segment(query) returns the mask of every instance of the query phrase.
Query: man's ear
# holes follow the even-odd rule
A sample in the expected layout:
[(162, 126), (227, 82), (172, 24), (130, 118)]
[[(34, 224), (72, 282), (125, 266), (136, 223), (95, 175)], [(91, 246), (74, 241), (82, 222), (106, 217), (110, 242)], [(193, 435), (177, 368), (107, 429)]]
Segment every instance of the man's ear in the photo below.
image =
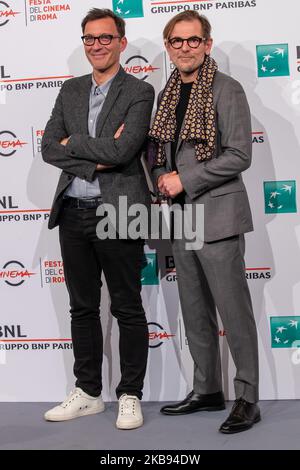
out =
[(128, 43), (128, 42), (126, 37), (125, 36), (121, 38), (120, 43), (120, 49), (122, 53), (126, 48)]
[(205, 45), (205, 54), (208, 55), (210, 54), (213, 44), (213, 40), (214, 39), (210, 38), (206, 40)]

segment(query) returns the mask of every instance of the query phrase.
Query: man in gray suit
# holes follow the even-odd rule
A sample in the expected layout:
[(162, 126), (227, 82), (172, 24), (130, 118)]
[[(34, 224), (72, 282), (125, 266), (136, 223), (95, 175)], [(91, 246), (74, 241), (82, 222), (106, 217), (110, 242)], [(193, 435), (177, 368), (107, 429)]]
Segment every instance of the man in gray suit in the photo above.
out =
[(101, 277), (102, 271), (105, 276), (111, 300), (111, 312), (118, 322), (120, 335), (119, 343), (121, 379), (116, 391), (119, 402), (119, 411), (116, 426), (121, 429), (137, 428), (144, 423), (140, 404), (148, 354), (148, 330), (140, 293), (144, 240), (123, 238), (117, 233), (115, 239), (107, 238), (98, 232), (98, 222), (107, 216), (102, 210), (102, 218), (95, 215), (98, 206), (109, 204), (118, 212), (119, 197), (126, 196), (128, 205), (140, 203), (149, 207), (150, 197), (141, 161), (141, 149), (148, 131), (155, 92), (152, 86), (127, 74), (120, 65), (120, 55), (127, 45), (124, 20), (108, 9), (91, 9), (82, 22), (82, 39), (87, 57), (93, 68), (92, 74), (69, 80), (63, 84), (44, 134), (42, 145), (42, 154), (45, 161), (63, 170), (59, 180), (49, 221), (49, 229), (58, 225), (66, 283), (70, 299), (71, 327), (75, 364), (76, 388), (62, 403), (45, 413), (45, 419), (51, 421), (61, 421), (104, 411), (104, 404), (101, 397), (102, 383), (101, 371), (103, 348), (102, 330), (99, 316)]
[(216, 63), (209, 55), (212, 47), (211, 26), (206, 18), (193, 11), (186, 11), (175, 16), (167, 23), (163, 34), (166, 48), (171, 60), (176, 67), (159, 98), (158, 109), (150, 133), (157, 146), (156, 162), (153, 171), (155, 181), (161, 194), (180, 204), (204, 205), (204, 242), (201, 249), (186, 250), (186, 240), (174, 238), (172, 242), (182, 311), (189, 347), (194, 363), (194, 378), (193, 391), (181, 402), (165, 406), (160, 411), (167, 415), (179, 415), (203, 410), (210, 411), (225, 409), (222, 382), (216, 306), (223, 322), (229, 347), (237, 370), (234, 381), (236, 400), (228, 419), (220, 427), (220, 432), (229, 433), (244, 431), (260, 420), (260, 412), (258, 406), (258, 364), (257, 335), (250, 295), (245, 276), (244, 253), (244, 233), (253, 230), (251, 214), (245, 187), (240, 174), (249, 167), (251, 162), (251, 131), (249, 107), (243, 90), (239, 83), (225, 74), (218, 72)]

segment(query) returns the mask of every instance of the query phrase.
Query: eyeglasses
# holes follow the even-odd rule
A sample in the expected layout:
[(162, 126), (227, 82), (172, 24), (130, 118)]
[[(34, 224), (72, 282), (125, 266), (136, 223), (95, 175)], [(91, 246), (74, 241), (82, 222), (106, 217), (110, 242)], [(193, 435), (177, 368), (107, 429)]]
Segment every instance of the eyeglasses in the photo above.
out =
[(197, 48), (199, 47), (201, 43), (206, 41), (206, 38), (194, 36), (186, 39), (184, 39), (179, 37), (175, 37), (168, 40), (169, 44), (175, 49), (180, 49), (183, 45), (185, 41), (186, 41), (189, 47), (193, 48)]
[(82, 40), (85, 46), (90, 46), (94, 45), (96, 40), (98, 40), (101, 45), (110, 45), (111, 43), (114, 38), (119, 38), (120, 40), (120, 36), (115, 36), (108, 34), (103, 34), (101, 35), (96, 37), (91, 35), (85, 35), (81, 37)]

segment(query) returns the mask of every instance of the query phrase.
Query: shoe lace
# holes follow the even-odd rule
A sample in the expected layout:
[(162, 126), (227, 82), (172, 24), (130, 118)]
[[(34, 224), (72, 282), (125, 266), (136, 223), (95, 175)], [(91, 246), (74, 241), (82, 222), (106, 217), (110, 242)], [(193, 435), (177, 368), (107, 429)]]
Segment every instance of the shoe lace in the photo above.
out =
[(73, 401), (81, 396), (79, 389), (75, 388), (74, 390), (70, 392), (66, 399), (61, 403), (61, 405), (63, 408), (67, 408)]
[(135, 415), (136, 409), (136, 405), (138, 398), (134, 396), (130, 396), (126, 395), (120, 397), (120, 412), (122, 416), (127, 415)]
[(232, 411), (235, 415), (239, 415), (241, 410), (242, 410), (245, 404), (247, 404), (247, 401), (245, 399), (241, 398), (235, 400), (234, 405)]

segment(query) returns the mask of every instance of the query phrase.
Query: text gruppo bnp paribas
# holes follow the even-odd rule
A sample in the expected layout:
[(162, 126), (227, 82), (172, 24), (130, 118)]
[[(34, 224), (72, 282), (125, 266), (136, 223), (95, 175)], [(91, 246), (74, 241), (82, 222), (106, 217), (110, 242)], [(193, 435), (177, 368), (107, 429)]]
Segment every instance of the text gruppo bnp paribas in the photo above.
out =
[(211, 11), (214, 9), (218, 11), (256, 7), (257, 5), (257, 0), (246, 0), (224, 1), (220, 1), (212, 0), (214, 1), (205, 0), (201, 1), (197, 0), (194, 2), (191, 0), (183, 0), (182, 3), (177, 0), (172, 0), (165, 2), (156, 0), (152, 0), (151, 13), (155, 14), (170, 13), (176, 14), (187, 10), (192, 10), (199, 11), (203, 13)]

